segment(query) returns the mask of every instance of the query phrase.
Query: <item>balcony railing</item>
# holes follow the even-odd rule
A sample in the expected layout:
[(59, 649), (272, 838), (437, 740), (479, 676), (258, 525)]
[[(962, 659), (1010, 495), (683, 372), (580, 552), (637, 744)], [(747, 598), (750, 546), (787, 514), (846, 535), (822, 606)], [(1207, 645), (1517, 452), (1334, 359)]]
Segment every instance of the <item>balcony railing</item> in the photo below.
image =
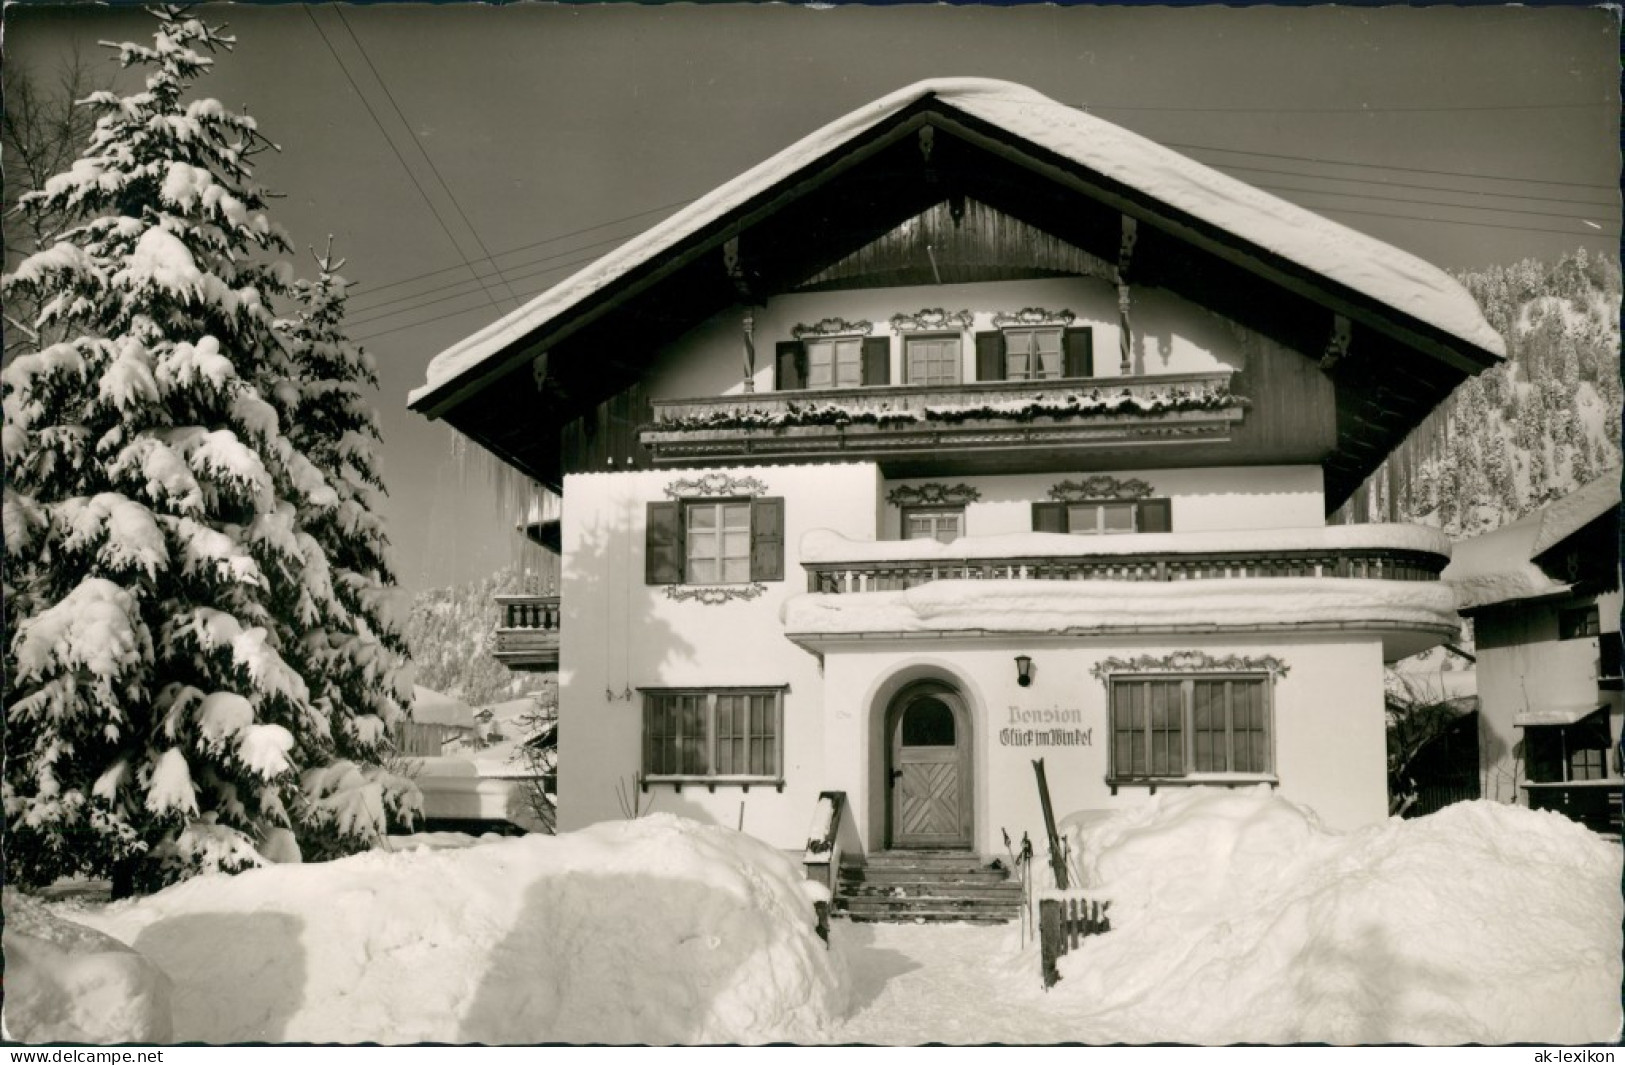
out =
[(510, 669), (518, 671), (534, 671), (557, 670), (559, 661), (560, 601), (558, 595), (503, 594), (494, 597), (502, 612), (495, 634), (494, 656)]
[(898, 455), (961, 447), (989, 450), (1121, 445), (1125, 440), (1150, 439), (1200, 442), (1227, 439), (1234, 423), (1240, 421), (1248, 401), (1229, 392), (1230, 371), (1128, 378), (977, 382), (946, 386), (893, 386), (758, 393), (652, 401), (653, 423), (640, 431), (639, 439), (659, 462), (739, 456)]
[[(1305, 529), (1299, 537), (1279, 532), (1187, 535), (1163, 534), (1100, 538), (1048, 537), (1055, 548), (1050, 554), (1033, 550), (1035, 537), (1019, 537), (1024, 550), (1003, 552), (972, 540), (956, 542), (933, 552), (933, 557), (906, 557), (918, 553), (919, 541), (895, 541), (893, 558), (883, 558), (887, 544), (865, 544), (849, 554), (869, 556), (841, 559), (843, 544), (823, 533), (810, 534), (802, 549), (810, 592), (839, 594), (904, 590), (941, 579), (1159, 581), (1249, 578), (1340, 578), (1435, 582), (1448, 560), (1448, 546), (1429, 547), (1428, 534), (1402, 528), (1382, 544), (1384, 526)], [(1253, 547), (1244, 545), (1249, 536), (1277, 542)], [(962, 557), (953, 557), (955, 547), (962, 547)]]

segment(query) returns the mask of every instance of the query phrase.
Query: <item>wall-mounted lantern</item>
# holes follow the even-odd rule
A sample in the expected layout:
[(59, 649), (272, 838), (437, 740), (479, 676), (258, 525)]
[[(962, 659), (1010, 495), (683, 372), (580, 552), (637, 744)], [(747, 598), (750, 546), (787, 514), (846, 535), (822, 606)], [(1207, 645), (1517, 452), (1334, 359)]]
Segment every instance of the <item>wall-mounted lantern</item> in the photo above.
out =
[(1033, 665), (1031, 657), (1026, 655), (1018, 655), (1015, 659), (1018, 672), (1018, 684), (1022, 687), (1028, 687), (1032, 682), (1032, 669)]

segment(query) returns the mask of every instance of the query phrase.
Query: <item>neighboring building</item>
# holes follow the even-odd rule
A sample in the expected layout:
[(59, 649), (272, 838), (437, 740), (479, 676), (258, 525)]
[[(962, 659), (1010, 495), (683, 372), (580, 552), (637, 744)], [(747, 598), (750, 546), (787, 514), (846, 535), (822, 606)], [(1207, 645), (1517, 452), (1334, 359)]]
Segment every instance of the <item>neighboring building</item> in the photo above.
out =
[(1042, 833), (1031, 761), (1043, 756), (1057, 814), (1136, 803), (1163, 787), (1268, 783), (1342, 828), (1386, 817), (1383, 664), (1451, 639), (1460, 627), (1450, 590), (1437, 579), (1450, 547), (1436, 531), (1392, 525), (1326, 527), (1325, 519), (1463, 378), (1497, 362), (1502, 344), (1466, 291), (1438, 269), (1016, 84), (958, 78), (908, 87), (814, 133), (435, 359), (411, 407), (447, 422), (562, 498), (559, 825), (566, 830), (652, 807), (746, 830), (784, 849), (800, 850), (821, 791), (846, 793), (841, 849), (950, 848), (1004, 855), (1001, 831)]
[(416, 757), (440, 755), (448, 744), (472, 735), (476, 727), (473, 709), (462, 701), (420, 685), (415, 685), (410, 719), (397, 722), (395, 738), (397, 749), (401, 754)]
[(1453, 561), (1442, 576), (1457, 589), (1460, 610), (1474, 622), (1480, 707), (1479, 743), (1484, 797), (1562, 811), (1596, 828), (1618, 831), (1621, 777), (1618, 751), (1622, 728), (1619, 555), (1620, 470), (1615, 470), (1507, 526), (1456, 545)]

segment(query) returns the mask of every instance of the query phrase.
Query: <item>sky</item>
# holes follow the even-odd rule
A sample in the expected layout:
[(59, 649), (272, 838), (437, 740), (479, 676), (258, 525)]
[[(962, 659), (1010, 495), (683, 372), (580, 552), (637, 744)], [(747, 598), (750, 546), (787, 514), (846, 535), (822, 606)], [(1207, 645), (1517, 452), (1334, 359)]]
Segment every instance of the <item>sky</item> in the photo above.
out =
[[(1616, 13), (1588, 7), (1213, 7), (589, 5), (204, 5), (239, 41), (196, 90), (251, 114), (282, 151), (260, 157), (259, 179), (285, 195), (272, 208), (311, 271), (307, 248), (332, 238), (353, 285), (349, 329), (378, 359), (387, 520), (400, 582), (410, 591), (481, 578), (513, 558), (513, 523), (473, 446), (458, 447), (452, 431), (405, 409), (431, 358), (646, 228), (825, 123), (911, 82), (935, 76), (985, 76), (1021, 82), (1453, 271), (1571, 252), (1619, 254), (1619, 25)], [(132, 84), (97, 54), (96, 41), (148, 38), (151, 19), (137, 11), (37, 5), (5, 9), (4, 59), (45, 80), (76, 45), (117, 88)]]

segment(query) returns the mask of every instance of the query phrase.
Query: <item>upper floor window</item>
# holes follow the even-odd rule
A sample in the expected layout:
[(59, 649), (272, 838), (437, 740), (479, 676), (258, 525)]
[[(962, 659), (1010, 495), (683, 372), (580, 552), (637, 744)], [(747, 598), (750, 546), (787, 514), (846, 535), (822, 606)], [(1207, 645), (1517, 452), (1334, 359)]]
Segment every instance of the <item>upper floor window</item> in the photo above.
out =
[(906, 383), (917, 385), (945, 385), (958, 384), (961, 379), (961, 340), (956, 336), (907, 336), (904, 341)]
[(1032, 527), (1034, 531), (1094, 535), (1171, 531), (1171, 501), (1165, 499), (1107, 499), (1072, 502), (1035, 502), (1032, 506)]
[(709, 585), (783, 580), (784, 565), (784, 500), (780, 498), (748, 499), (686, 499), (668, 502), (652, 502), (647, 505), (646, 553), (646, 583)]
[(901, 508), (903, 539), (934, 539), (943, 543), (950, 543), (964, 534), (964, 508), (960, 506), (922, 506)]
[(1600, 635), (1600, 617), (1597, 605), (1593, 604), (1560, 610), (1558, 615), (1559, 627), (1559, 638), (1563, 640), (1586, 638)]
[(890, 338), (882, 336), (840, 335), (825, 337), (811, 337), (778, 343), (775, 353), (775, 386), (777, 390), (833, 389), (890, 384)]
[(1068, 378), (1085, 378), (1094, 376), (1092, 328), (1086, 327), (1039, 326), (1035, 327), (1014, 327), (975, 334), (977, 380), (1052, 380)]

